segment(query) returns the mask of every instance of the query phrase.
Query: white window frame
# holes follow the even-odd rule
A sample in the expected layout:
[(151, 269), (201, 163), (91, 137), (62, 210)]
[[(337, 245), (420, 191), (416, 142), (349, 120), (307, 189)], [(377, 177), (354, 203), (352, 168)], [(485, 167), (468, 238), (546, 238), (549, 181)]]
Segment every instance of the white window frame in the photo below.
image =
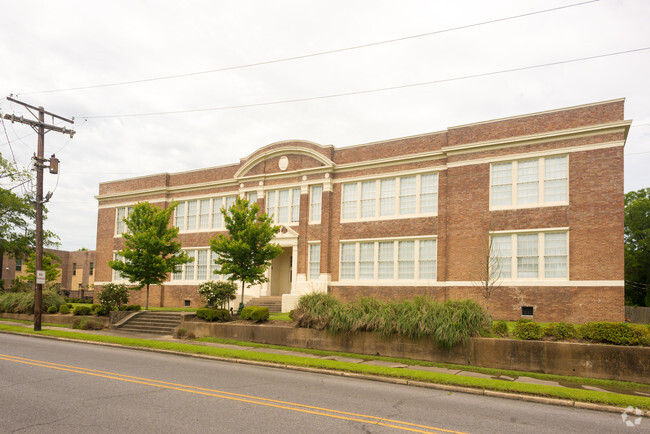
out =
[[(309, 242), (308, 247), (308, 280), (319, 280), (321, 275), (320, 268), (321, 260), (320, 262), (321, 250), (321, 242)], [(317, 273), (313, 272), (314, 269), (318, 269)], [(317, 249), (317, 252), (313, 251)]]
[[(515, 231), (500, 231), (490, 232), (490, 242), (494, 236), (506, 237), (510, 236), (510, 277), (498, 277), (499, 271), (494, 271), (495, 275), (499, 280), (504, 282), (515, 281), (519, 282), (524, 281), (536, 282), (537, 281), (568, 281), (570, 273), (570, 263), (569, 238), (570, 236), (568, 228), (550, 228), (548, 229), (539, 229)], [(556, 234), (558, 233), (565, 234), (566, 270), (566, 275), (562, 277), (546, 277), (546, 253), (545, 244), (546, 234)], [(518, 262), (518, 235), (537, 235), (537, 277), (519, 277)], [(498, 252), (490, 252), (491, 259), (490, 260), (491, 264), (495, 264), (498, 257)], [(563, 255), (548, 255), (549, 257), (554, 256), (565, 256)]]
[[(225, 222), (220, 210), (223, 207), (229, 208), (237, 198), (237, 194), (227, 194), (214, 197), (207, 197), (187, 199), (179, 201), (172, 220), (174, 225), (179, 228), (179, 233), (203, 232), (218, 231), (225, 230)], [(192, 215), (194, 218), (194, 224), (192, 228), (188, 227), (189, 215), (189, 205), (190, 201), (196, 203), (196, 210)], [(201, 227), (201, 217), (207, 218), (207, 227)], [(220, 214), (220, 221), (218, 226), (215, 226), (215, 217)], [(182, 224), (179, 225), (178, 218), (182, 218)]]
[[(113, 269), (111, 269), (112, 273), (112, 282), (118, 282), (122, 283), (127, 282), (127, 279), (122, 275), (120, 271)], [(117, 251), (113, 251), (113, 259), (114, 261), (121, 260), (119, 261), (124, 261), (124, 257), (120, 255)]]
[[(123, 206), (121, 207), (117, 207), (115, 211), (115, 229), (114, 236), (120, 236), (124, 233), (128, 233), (128, 228), (126, 227), (126, 223), (121, 218), (127, 218), (133, 210), (135, 208), (132, 206)], [(124, 214), (120, 216), (120, 211)]]
[[(339, 244), (339, 281), (346, 283), (360, 282), (369, 283), (374, 282), (381, 283), (392, 282), (390, 283), (408, 284), (412, 282), (433, 282), (437, 281), (437, 267), (438, 263), (437, 238), (436, 236), (426, 237), (409, 237), (354, 240), (342, 240)], [(434, 273), (432, 278), (421, 278), (420, 265), (420, 241), (435, 241), (435, 252), (433, 262)], [(372, 279), (365, 278), (361, 278), (361, 244), (371, 243), (374, 244), (373, 266), (374, 272)], [(404, 258), (400, 256), (400, 245), (405, 247), (406, 243), (412, 243), (412, 256), (408, 262), (412, 263), (413, 269), (412, 278), (400, 278), (400, 263)], [(387, 264), (392, 262), (392, 278), (381, 274), (379, 257), (380, 253), (380, 244), (392, 243), (392, 261), (382, 260)], [(343, 252), (342, 254), (344, 244), (348, 246), (353, 245), (355, 254), (354, 257), (354, 278), (343, 278)], [(427, 259), (428, 262), (432, 260)]]
[[(217, 256), (209, 247), (202, 247), (200, 248), (192, 248), (182, 249), (182, 251), (187, 252), (189, 256), (194, 258), (194, 261), (189, 263), (178, 266), (171, 274), (171, 282), (175, 284), (183, 282), (203, 282), (212, 280), (217, 281), (227, 280), (227, 275), (213, 273), (220, 267), (213, 262)], [(199, 278), (199, 267), (205, 267), (205, 278)], [(206, 255), (206, 262), (199, 263), (199, 255)]]
[[(301, 194), (300, 187), (290, 187), (292, 188), (276, 189), (265, 191), (265, 201), (267, 214), (273, 218), (274, 224), (283, 224), (288, 226), (299, 225), (300, 215), (299, 211)], [(280, 207), (280, 199), (281, 193), (287, 193), (287, 199), (286, 210), (288, 222), (279, 222), (278, 215), (278, 210)], [(273, 203), (270, 203), (269, 198), (269, 194), (273, 195)], [(282, 207), (285, 208), (284, 203)]]
[[(354, 181), (341, 183), (341, 202), (340, 221), (343, 223), (365, 221), (385, 220), (437, 216), (438, 212), (439, 171), (412, 174), (407, 174), (396, 177), (386, 177)], [(415, 178), (415, 210), (411, 213), (402, 213), (402, 198), (403, 189), (400, 180)], [(424, 193), (422, 179), (426, 176), (434, 176), (434, 191)], [(432, 196), (434, 205), (432, 211), (422, 212), (422, 196)], [(391, 203), (392, 214), (385, 214), (385, 205)], [(386, 196), (386, 187), (392, 183), (392, 195)], [(375, 182), (373, 194), (367, 194), (372, 190), (368, 187)], [(351, 209), (355, 209), (354, 215), (346, 216), (346, 210), (352, 214)], [(356, 193), (346, 197), (344, 191)], [(368, 215), (366, 211), (374, 208), (374, 213)], [(412, 194), (404, 197), (412, 197)]]
[(310, 188), (310, 192), (309, 199), (310, 203), (309, 212), (309, 223), (316, 224), (321, 223), (322, 215), (322, 201), (323, 185), (311, 185)]
[[(568, 205), (569, 199), (569, 167), (570, 163), (568, 154), (559, 154), (541, 157), (529, 158), (523, 158), (493, 162), (490, 165), (489, 198), (489, 210), (495, 210), (522, 209), (539, 207), (560, 206)], [(559, 158), (565, 158), (566, 172), (564, 178), (559, 178), (549, 179), (548, 182), (560, 179), (565, 179), (565, 196), (564, 200), (554, 201), (547, 201), (545, 188), (546, 184), (546, 161)], [(537, 181), (532, 181), (537, 183), (537, 201), (533, 203), (519, 203), (519, 164), (532, 161), (537, 161)], [(504, 205), (493, 205), (493, 189), (495, 185), (493, 183), (493, 169), (495, 165), (510, 164), (510, 183), (497, 184), (500, 185), (510, 185), (510, 204)]]

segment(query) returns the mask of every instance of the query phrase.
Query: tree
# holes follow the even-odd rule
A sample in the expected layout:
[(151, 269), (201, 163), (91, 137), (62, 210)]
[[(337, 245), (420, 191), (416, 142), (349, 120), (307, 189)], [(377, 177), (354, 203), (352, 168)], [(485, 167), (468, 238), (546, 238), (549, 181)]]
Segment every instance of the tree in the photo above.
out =
[(488, 245), (478, 264), (477, 272), (475, 276), (475, 285), (485, 300), (486, 310), (489, 316), (489, 300), (495, 288), (500, 286), (501, 276), (502, 275), (499, 260), (500, 253), (495, 247), (491, 237), (488, 244)]
[(113, 310), (123, 304), (128, 303), (129, 297), (129, 291), (125, 284), (120, 284), (108, 283), (103, 287), (101, 292), (98, 294), (98, 298), (101, 304), (106, 307), (107, 311)]
[(241, 281), (241, 294), (240, 311), (243, 306), (245, 284), (253, 285), (269, 281), (264, 273), (270, 265), (272, 259), (281, 254), (282, 249), (279, 245), (270, 243), (281, 227), (272, 225), (272, 218), (261, 212), (257, 203), (249, 204), (248, 200), (240, 197), (228, 210), (222, 207), (227, 235), (221, 234), (211, 240), (210, 247), (219, 257), (214, 261), (221, 267), (215, 273), (227, 275), (228, 281)]
[(650, 188), (647, 188), (629, 192), (625, 195), (624, 228), (625, 256), (625, 298), (628, 305), (646, 306), (650, 307)]
[(161, 209), (147, 202), (137, 203), (129, 215), (124, 220), (127, 230), (122, 236), (124, 240), (124, 248), (117, 253), (125, 259), (109, 261), (109, 267), (118, 271), (130, 281), (138, 284), (138, 290), (146, 286), (147, 291), (145, 309), (148, 309), (150, 285), (160, 285), (177, 266), (193, 261), (193, 258), (189, 258), (186, 252), (181, 251), (181, 244), (177, 239), (179, 228), (169, 225), (170, 217), (178, 203), (173, 203), (166, 209)]
[[(45, 252), (43, 256), (42, 261), (42, 270), (44, 270), (46, 274), (46, 283), (50, 283), (56, 281), (61, 274), (60, 268), (60, 258), (53, 254)], [(27, 275), (21, 278), (25, 281), (35, 282), (35, 253), (31, 253), (26, 263), (26, 269)]]
[(236, 285), (231, 281), (209, 281), (199, 284), (198, 293), (205, 299), (208, 306), (219, 306), (224, 309), (225, 304), (236, 299)]

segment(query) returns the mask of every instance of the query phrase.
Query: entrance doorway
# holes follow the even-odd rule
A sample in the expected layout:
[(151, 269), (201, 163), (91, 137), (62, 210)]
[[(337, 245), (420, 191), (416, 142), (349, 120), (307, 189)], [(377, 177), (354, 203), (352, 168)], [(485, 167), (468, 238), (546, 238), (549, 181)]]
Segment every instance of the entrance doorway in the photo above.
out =
[(270, 274), (271, 296), (280, 296), (283, 294), (288, 294), (291, 292), (292, 274), (292, 255), (293, 247), (283, 247), (283, 252), (278, 256), (272, 260)]

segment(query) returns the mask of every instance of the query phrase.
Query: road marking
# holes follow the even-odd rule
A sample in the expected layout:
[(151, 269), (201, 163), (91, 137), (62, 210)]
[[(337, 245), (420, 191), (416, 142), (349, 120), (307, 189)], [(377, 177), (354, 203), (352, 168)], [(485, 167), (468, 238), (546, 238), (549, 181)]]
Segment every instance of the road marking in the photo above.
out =
[(299, 412), (346, 420), (378, 425), (408, 431), (423, 433), (437, 432), (441, 433), (466, 434), (462, 432), (378, 417), (289, 402), (217, 390), (138, 377), (74, 366), (8, 355), (0, 354), (0, 360), (9, 361), (29, 365), (104, 378), (145, 385), (213, 397)]

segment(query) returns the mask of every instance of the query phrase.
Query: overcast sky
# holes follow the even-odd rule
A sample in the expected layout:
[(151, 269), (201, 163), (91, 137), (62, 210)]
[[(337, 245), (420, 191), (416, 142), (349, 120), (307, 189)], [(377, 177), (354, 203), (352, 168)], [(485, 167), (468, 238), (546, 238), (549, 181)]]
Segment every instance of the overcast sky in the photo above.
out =
[[(54, 191), (46, 227), (61, 236), (63, 250), (95, 249), (99, 182), (164, 172), (175, 172), (234, 163), (261, 147), (280, 140), (301, 139), (338, 147), (443, 130), (451, 126), (625, 97), (625, 118), (633, 121), (625, 150), (625, 192), (650, 186), (650, 0), (604, 0), (580, 4), (580, 0), (478, 1), (245, 1), (20, 1), (4, 1), (0, 7), (0, 111), (30, 115), (20, 106), (4, 99), (9, 95), (62, 116), (75, 118), (75, 138), (52, 132), (45, 136), (45, 155), (55, 153), (61, 160), (60, 176), (45, 174), (45, 191)], [(28, 126), (6, 122), (0, 129), (0, 154), (26, 167), (36, 147), (36, 136)], [(629, 51), (639, 51), (541, 67), (535, 66)], [(123, 116), (213, 108), (217, 110), (139, 116)], [(193, 75), (188, 74), (261, 63), (266, 64)], [(264, 104), (341, 94), (349, 95), (274, 104)], [(271, 63), (265, 63), (329, 51), (333, 53)], [(136, 83), (71, 90), (66, 89), (129, 82)], [(361, 91), (398, 87), (391, 90), (354, 94)], [(528, 69), (489, 75), (484, 74), (520, 68)], [(555, 8), (561, 9), (507, 19)], [(176, 75), (184, 77), (146, 81)], [(340, 50), (370, 44), (364, 48)]]

